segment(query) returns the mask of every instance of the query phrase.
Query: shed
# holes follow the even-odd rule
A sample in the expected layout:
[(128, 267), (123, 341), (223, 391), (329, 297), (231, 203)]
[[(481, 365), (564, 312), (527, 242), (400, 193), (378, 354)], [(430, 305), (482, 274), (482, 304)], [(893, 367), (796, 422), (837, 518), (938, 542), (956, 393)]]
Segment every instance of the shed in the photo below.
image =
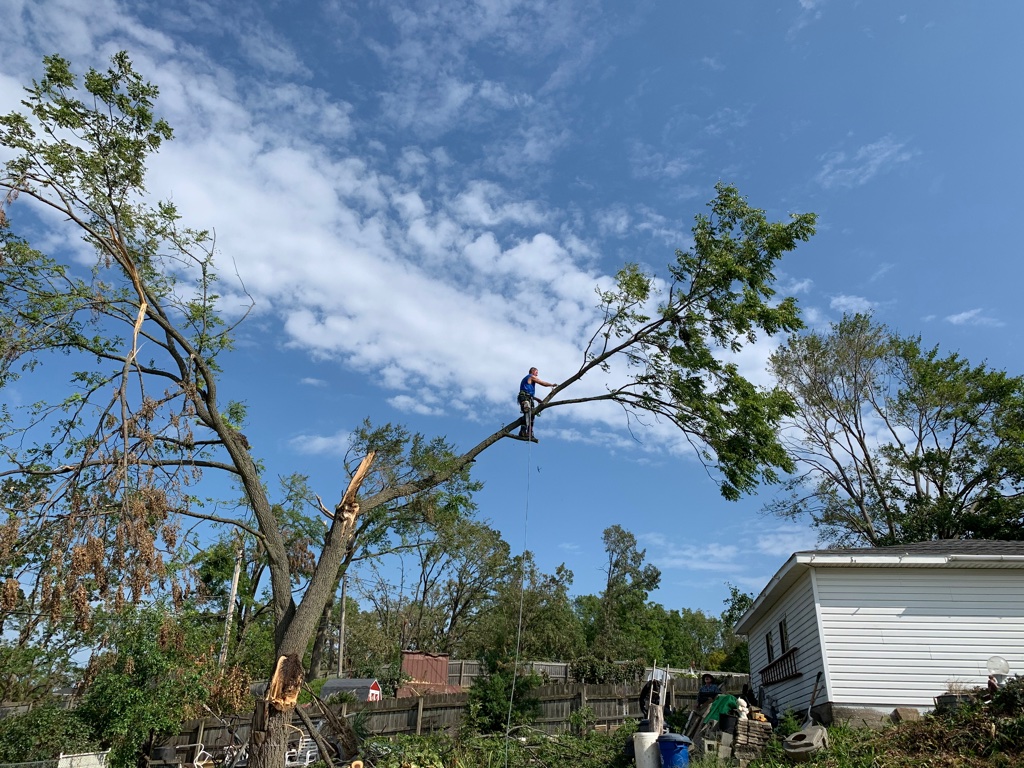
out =
[(402, 650), (402, 671), (407, 681), (396, 691), (396, 697), (400, 698), (447, 693), (456, 693), (462, 690), (459, 686), (449, 685), (449, 654), (438, 654), (420, 651)]
[(736, 625), (736, 632), (749, 638), (751, 687), (767, 711), (803, 713), (808, 707), (819, 671), (822, 675), (814, 710), (820, 722), (876, 723), (900, 706), (924, 711), (934, 707), (934, 698), (952, 688), (984, 686), (987, 681), (987, 660), (996, 654), (1008, 660), (1011, 671), (1024, 672), (1024, 542), (972, 540), (944, 540), (886, 547), (795, 552), (782, 566)]
[(368, 678), (330, 678), (325, 681), (320, 693), (320, 698), (325, 700), (331, 696), (343, 692), (350, 692), (360, 701), (382, 701), (382, 693), (380, 685), (376, 679)]

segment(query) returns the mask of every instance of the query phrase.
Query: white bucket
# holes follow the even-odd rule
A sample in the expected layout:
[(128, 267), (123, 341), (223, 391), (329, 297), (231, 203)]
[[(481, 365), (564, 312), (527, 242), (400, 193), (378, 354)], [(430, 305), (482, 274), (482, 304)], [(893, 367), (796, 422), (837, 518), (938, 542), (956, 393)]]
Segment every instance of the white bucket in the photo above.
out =
[(659, 734), (652, 732), (637, 732), (633, 734), (636, 768), (661, 768), (661, 763), (660, 751), (658, 741)]

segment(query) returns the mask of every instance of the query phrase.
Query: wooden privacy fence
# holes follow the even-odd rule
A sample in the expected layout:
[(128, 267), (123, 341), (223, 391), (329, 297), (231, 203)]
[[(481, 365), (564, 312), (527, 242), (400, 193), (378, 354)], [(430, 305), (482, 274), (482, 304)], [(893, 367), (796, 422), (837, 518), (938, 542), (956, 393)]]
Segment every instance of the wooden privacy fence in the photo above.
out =
[[(643, 718), (638, 701), (642, 683), (596, 685), (572, 684), (552, 684), (535, 689), (534, 695), (540, 702), (541, 712), (533, 727), (551, 734), (570, 730), (570, 715), (588, 706), (593, 712), (591, 720), (599, 729), (613, 729), (628, 720)], [(375, 735), (424, 734), (458, 728), (462, 724), (468, 702), (468, 693), (451, 693), (402, 698), (389, 698), (375, 702), (344, 703), (333, 708), (351, 718), (359, 715), (366, 731)], [(186, 753), (191, 745), (202, 744), (207, 751), (215, 753), (231, 742), (231, 729), (242, 742), (248, 739), (249, 721), (247, 717), (238, 719), (228, 727), (223, 721), (210, 719), (188, 723), (182, 733), (166, 744), (182, 746)], [(677, 709), (689, 709), (695, 704), (700, 681), (693, 678), (673, 678), (669, 687), (672, 701)], [(726, 674), (718, 676), (724, 693), (739, 694), (749, 679), (747, 675)], [(307, 712), (315, 723), (321, 720), (313, 708)], [(293, 724), (302, 726), (297, 717)]]
[[(448, 684), (463, 687), (469, 687), (475, 678), (485, 674), (484, 664), (477, 660), (448, 660)], [(545, 662), (531, 661), (522, 665), (526, 670), (543, 676), (551, 683), (571, 683), (569, 669), (571, 664), (563, 662)], [(667, 668), (670, 675), (674, 678), (682, 679), (686, 677), (698, 679), (704, 672), (685, 669)], [(710, 671), (718, 680), (724, 673)], [(666, 669), (659, 666), (659, 670)]]

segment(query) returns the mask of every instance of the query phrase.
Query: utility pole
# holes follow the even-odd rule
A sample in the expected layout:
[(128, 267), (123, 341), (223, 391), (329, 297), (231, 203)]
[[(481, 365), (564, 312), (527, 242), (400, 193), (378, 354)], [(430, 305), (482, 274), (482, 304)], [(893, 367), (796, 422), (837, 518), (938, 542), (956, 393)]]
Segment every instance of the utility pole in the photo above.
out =
[(342, 578), (339, 629), (338, 656), (337, 661), (337, 674), (340, 679), (343, 673), (343, 664), (345, 640), (346, 606), (347, 578), (347, 568)]
[(224, 634), (218, 664), (221, 668), (225, 665), (227, 657), (229, 645), (231, 627), (232, 623), (243, 554), (242, 540), (240, 535), (237, 540), (235, 563), (227, 605)]

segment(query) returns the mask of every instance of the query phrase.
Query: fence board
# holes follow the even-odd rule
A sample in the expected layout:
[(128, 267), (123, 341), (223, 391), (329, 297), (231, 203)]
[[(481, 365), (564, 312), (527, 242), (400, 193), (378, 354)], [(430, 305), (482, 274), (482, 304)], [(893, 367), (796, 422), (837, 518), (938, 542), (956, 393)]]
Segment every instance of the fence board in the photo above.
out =
[[(533, 726), (551, 735), (570, 730), (570, 716), (585, 706), (592, 708), (594, 725), (602, 729), (614, 729), (629, 719), (643, 718), (639, 703), (640, 683), (594, 685), (572, 684), (553, 684), (540, 687), (533, 693), (540, 703), (541, 713)], [(340, 715), (352, 717), (358, 714), (365, 722), (366, 731), (377, 735), (388, 736), (419, 733), (426, 734), (458, 728), (462, 723), (468, 703), (468, 693), (434, 694), (421, 697), (388, 698), (381, 701), (340, 704)], [(249, 727), (248, 719), (239, 719), (228, 724), (212, 719), (188, 723), (180, 735), (164, 743), (172, 745), (203, 743), (207, 750), (217, 755), (231, 741), (230, 732), (233, 728), (240, 739), (247, 740)], [(700, 683), (697, 678), (677, 678), (670, 680), (670, 700), (678, 710), (694, 707)], [(718, 674), (724, 693), (739, 694), (748, 680), (748, 675)], [(315, 723), (320, 720), (314, 710), (309, 714)]]

